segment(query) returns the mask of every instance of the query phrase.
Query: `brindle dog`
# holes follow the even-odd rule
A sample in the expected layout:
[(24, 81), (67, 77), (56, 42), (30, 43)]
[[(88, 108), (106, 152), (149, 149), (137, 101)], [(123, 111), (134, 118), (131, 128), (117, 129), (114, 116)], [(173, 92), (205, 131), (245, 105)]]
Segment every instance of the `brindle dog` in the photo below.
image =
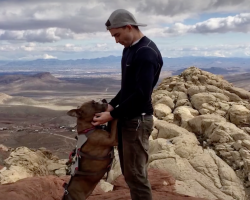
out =
[[(84, 144), (79, 150), (86, 156), (80, 158), (79, 163), (78, 171), (83, 174), (76, 174), (72, 176), (68, 184), (66, 184), (63, 200), (85, 200), (91, 194), (98, 183), (103, 177), (107, 171), (112, 159), (109, 155), (110, 152), (112, 152), (114, 146), (117, 146), (117, 135), (116, 131), (117, 121), (113, 120), (111, 124), (111, 131), (109, 132), (103, 129), (93, 128), (93, 125), (91, 123), (95, 114), (97, 113), (106, 111), (108, 104), (106, 103), (101, 103), (93, 101), (90, 101), (83, 104), (80, 108), (71, 110), (66, 114), (77, 118), (77, 129), (78, 135), (85, 130), (93, 129), (91, 134), (89, 135), (87, 140)], [(94, 159), (97, 158), (105, 158), (105, 157), (109, 159)]]

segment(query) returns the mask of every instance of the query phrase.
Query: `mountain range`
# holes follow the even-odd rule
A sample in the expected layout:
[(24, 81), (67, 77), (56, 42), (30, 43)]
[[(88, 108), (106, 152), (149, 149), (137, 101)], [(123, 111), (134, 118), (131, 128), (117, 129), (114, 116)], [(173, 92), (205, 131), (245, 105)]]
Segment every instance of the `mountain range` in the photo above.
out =
[[(110, 69), (115, 68), (120, 69), (121, 56), (109, 56), (107, 57), (98, 58), (90, 59), (64, 60), (52, 59), (40, 59), (28, 61), (21, 61), (23, 60), (15, 61), (0, 61), (0, 69), (5, 71), (6, 70), (36, 70), (49, 71), (54, 70), (59, 68), (62, 69), (70, 69), (74, 68), (87, 69), (89, 68), (94, 69), (99, 69), (101, 68), (106, 69)], [(250, 71), (250, 58), (235, 58), (213, 57), (191, 57), (171, 58), (163, 57), (164, 64), (162, 69), (171, 70), (178, 70), (183, 68), (187, 68), (191, 66), (195, 66), (201, 68), (217, 67), (228, 68), (232, 68), (240, 70), (244, 69)]]

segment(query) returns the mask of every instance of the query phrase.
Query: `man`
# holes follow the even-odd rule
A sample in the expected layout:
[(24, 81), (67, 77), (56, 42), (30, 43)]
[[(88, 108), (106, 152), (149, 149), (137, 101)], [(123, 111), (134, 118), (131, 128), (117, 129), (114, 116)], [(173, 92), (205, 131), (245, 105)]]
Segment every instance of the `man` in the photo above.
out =
[(153, 127), (153, 109), (151, 99), (152, 91), (158, 80), (163, 63), (161, 55), (156, 45), (139, 30), (138, 26), (147, 26), (144, 24), (138, 23), (132, 14), (126, 10), (122, 9), (118, 9), (111, 14), (108, 20), (105, 24), (111, 35), (115, 38), (116, 42), (124, 46), (122, 61), (122, 74), (121, 89), (115, 97), (109, 102), (107, 112), (97, 113), (93, 120), (93, 125), (99, 125), (116, 118), (118, 119), (118, 149), (121, 167), (122, 172), (130, 189), (131, 198), (134, 200), (152, 200), (151, 187), (147, 177), (148, 152), (149, 142), (148, 140)]

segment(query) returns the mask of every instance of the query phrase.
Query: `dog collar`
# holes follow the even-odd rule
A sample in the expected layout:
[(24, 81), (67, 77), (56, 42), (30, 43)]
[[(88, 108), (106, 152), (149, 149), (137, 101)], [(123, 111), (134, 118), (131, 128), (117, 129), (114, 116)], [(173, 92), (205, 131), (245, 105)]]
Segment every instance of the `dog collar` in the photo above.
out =
[(85, 134), (91, 131), (92, 130), (96, 129), (96, 127), (94, 126), (92, 127), (87, 129), (81, 130), (83, 131), (78, 132), (78, 134)]

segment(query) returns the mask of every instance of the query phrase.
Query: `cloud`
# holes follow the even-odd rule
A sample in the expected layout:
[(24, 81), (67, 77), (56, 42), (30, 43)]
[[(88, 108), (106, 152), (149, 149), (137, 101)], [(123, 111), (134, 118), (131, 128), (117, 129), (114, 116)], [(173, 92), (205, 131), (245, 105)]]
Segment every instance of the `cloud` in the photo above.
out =
[[(21, 58), (37, 56), (42, 59), (45, 54), (64, 59), (71, 56), (78, 55), (73, 58), (79, 58), (88, 56), (93, 57), (100, 55), (120, 55), (123, 47), (115, 43), (114, 38), (110, 37), (110, 33), (105, 28), (104, 24), (113, 10), (120, 8), (127, 9), (133, 13), (138, 21), (149, 25), (142, 29), (143, 33), (157, 42), (159, 42), (159, 47), (164, 50), (166, 56), (170, 55), (174, 57), (180, 56), (199, 55), (212, 55), (225, 56), (236, 55), (249, 56), (250, 48), (243, 45), (205, 47), (208, 42), (204, 41), (204, 48), (202, 45), (196, 46), (202, 40), (193, 41), (193, 46), (185, 46), (185, 44), (190, 44), (189, 38), (193, 39), (193, 34), (209, 34), (214, 41), (219, 40), (217, 34), (224, 34), (231, 32), (250, 33), (250, 14), (249, 10), (250, 4), (250, 0), (208, 0), (204, 1), (198, 0), (140, 0), (136, 1), (132, 0), (117, 0), (113, 1), (101, 0), (74, 0), (70, 1), (62, 0), (0, 0), (0, 52), (1, 56), (13, 59), (23, 57)], [(229, 16), (218, 18), (213, 17), (195, 24), (191, 24), (193, 20), (206, 19), (217, 13), (220, 16)], [(225, 36), (225, 43), (237, 43), (237, 38), (227, 42)], [(182, 35), (167, 41), (165, 38)], [(232, 34), (235, 38), (238, 34)], [(246, 34), (241, 34), (244, 38)]]
[(4, 2), (3, 6), (0, 0), (0, 20), (0, 29), (5, 30), (27, 30), (46, 29), (55, 27), (61, 29), (70, 29), (71, 31), (76, 33), (93, 32), (100, 30), (106, 30), (104, 25), (105, 21), (103, 17), (107, 18), (107, 13), (104, 9), (103, 3), (97, 3), (89, 1), (79, 2), (81, 1), (76, 1), (76, 3), (61, 1), (48, 2), (42, 1), (22, 1), (22, 3), (10, 4), (14, 2), (12, 1), (8, 4)]
[(248, 0), (208, 0), (204, 1), (198, 0), (156, 0), (152, 1), (148, 0), (146, 1), (140, 1), (139, 5), (137, 5), (137, 10), (144, 13), (159, 15), (169, 16), (173, 16), (178, 15), (182, 13), (194, 13), (198, 14), (206, 12), (208, 13), (211, 12), (219, 12), (217, 13), (226, 12), (237, 12), (248, 11), (250, 6), (250, 1)]
[[(70, 56), (79, 56), (74, 58), (79, 58), (86, 57), (86, 54), (92, 57), (97, 57), (100, 55), (104, 56), (113, 55), (121, 55), (122, 49), (121, 45), (106, 43), (95, 43), (87, 45), (78, 45), (69, 43), (62, 45), (39, 44), (29, 43), (22, 45), (18, 44), (0, 45), (1, 55), (7, 57), (5, 53), (10, 53), (7, 55), (13, 55), (20, 56), (17, 58), (24, 60), (29, 60), (41, 58), (49, 58), (70, 59), (69, 55)], [(159, 45), (163, 56), (168, 57), (196, 56), (209, 56), (226, 57), (230, 57), (234, 56), (239, 57), (249, 56), (250, 48), (250, 43), (246, 44), (236, 45), (212, 45), (208, 46), (184, 45), (179, 46), (171, 45)]]
[[(128, 0), (125, 1), (121, 0), (112, 1), (98, 0), (85, 0), (84, 3), (79, 0), (74, 0), (70, 2), (63, 0), (38, 0), (34, 1), (30, 0), (22, 0), (22, 2), (15, 0), (0, 0), (0, 40), (7, 40), (12, 41), (19, 40), (31, 42), (38, 42), (42, 43), (59, 41), (65, 39), (79, 39), (94, 38), (96, 34), (102, 34), (107, 36), (104, 23), (114, 9), (120, 8), (124, 8), (129, 10), (134, 13), (138, 21), (147, 23), (149, 26), (143, 29), (150, 36), (161, 36), (165, 37), (170, 35), (190, 33), (207, 33), (218, 32), (220, 33), (232, 31), (241, 32), (249, 32), (250, 13), (247, 13), (225, 18), (216, 18), (192, 25), (186, 25), (180, 22), (192, 16), (196, 16), (200, 13), (211, 12), (217, 13), (235, 11), (246, 11), (250, 6), (250, 0), (208, 0), (204, 1), (196, 0), (157, 0), (153, 1), (147, 0), (140, 0), (136, 1)], [(164, 23), (176, 23), (171, 27), (163, 27)]]
[(44, 55), (30, 55), (23, 57), (22, 57), (17, 60), (28, 60), (43, 59), (57, 59), (57, 57), (47, 54), (42, 54)]
[(89, 52), (114, 51), (116, 50), (119, 51), (122, 51), (122, 47), (120, 44), (120, 46), (114, 43), (115, 44), (99, 43), (92, 43), (87, 45), (83, 45), (68, 43), (63, 45), (59, 44), (52, 44), (46, 43), (48, 44), (42, 44), (30, 42), (31, 43), (23, 44), (16, 43), (5, 45), (0, 45), (0, 51), (3, 52), (15, 52), (20, 53), (20, 52), (24, 53), (26, 52), (39, 53), (43, 52), (45, 54), (49, 53), (54, 54), (57, 52), (66, 53)]
[(240, 32), (245, 33), (249, 33), (250, 31), (250, 13), (242, 13), (234, 16), (230, 16), (223, 18), (212, 18), (202, 22), (197, 23), (193, 25), (187, 25), (180, 23), (175, 23), (172, 27), (158, 28), (153, 29), (144, 31), (149, 35), (154, 36), (159, 36), (163, 37), (181, 35), (189, 33), (201, 34), (216, 33)]
[(220, 45), (200, 46), (193, 45), (187, 46), (182, 46), (178, 47), (166, 46), (161, 49), (163, 56), (170, 57), (178, 57), (189, 56), (214, 57), (246, 57), (250, 56), (249, 52), (250, 48), (250, 43), (242, 45)]
[(170, 51), (174, 51), (191, 52), (196, 52), (194, 51), (201, 52), (199, 51), (208, 52), (223, 51), (246, 51), (250, 49), (250, 42), (249, 44), (239, 45), (220, 45), (204, 46), (199, 47), (194, 45), (190, 46), (176, 47), (168, 47), (167, 49)]
[(56, 59), (58, 58), (51, 55), (45, 54), (43, 55), (43, 59)]
[(19, 47), (17, 47), (13, 45), (0, 45), (0, 50), (2, 53), (5, 52), (11, 52), (19, 50)]
[(193, 26), (188, 27), (187, 32), (194, 33), (217, 33), (236, 32), (242, 32), (246, 33), (250, 32), (250, 13), (243, 13), (241, 14), (224, 18), (213, 18), (203, 22), (199, 23), (198, 23)]
[(152, 26), (161, 26), (162, 23), (180, 22), (192, 16), (196, 16), (202, 13), (209, 12), (217, 13), (234, 12), (242, 12), (247, 11), (250, 6), (250, 0), (208, 0), (204, 1), (198, 0), (140, 0), (136, 1), (132, 0), (118, 0), (114, 1), (98, 0), (84, 0), (84, 3), (80, 0), (74, 0), (69, 2), (65, 0), (38, 0), (34, 1), (30, 0), (22, 0), (21, 2), (18, 0), (0, 0), (0, 29), (5, 30), (30, 30), (54, 28), (58, 28), (62, 30), (67, 29), (75, 33), (87, 33), (105, 31), (105, 27), (104, 24), (113, 10), (120, 8), (124, 8), (129, 10), (134, 13), (138, 21), (146, 22)]
[(25, 45), (22, 45), (20, 48), (24, 50), (25, 51), (34, 51), (36, 46), (36, 44), (34, 43), (29, 43)]
[(58, 40), (65, 39), (73, 39), (74, 37), (74, 33), (73, 33), (69, 30), (64, 30), (57, 28), (50, 28), (46, 29), (33, 30), (19, 31), (1, 31), (0, 34), (0, 40), (19, 40), (31, 42), (38, 42), (42, 43), (60, 41)]

